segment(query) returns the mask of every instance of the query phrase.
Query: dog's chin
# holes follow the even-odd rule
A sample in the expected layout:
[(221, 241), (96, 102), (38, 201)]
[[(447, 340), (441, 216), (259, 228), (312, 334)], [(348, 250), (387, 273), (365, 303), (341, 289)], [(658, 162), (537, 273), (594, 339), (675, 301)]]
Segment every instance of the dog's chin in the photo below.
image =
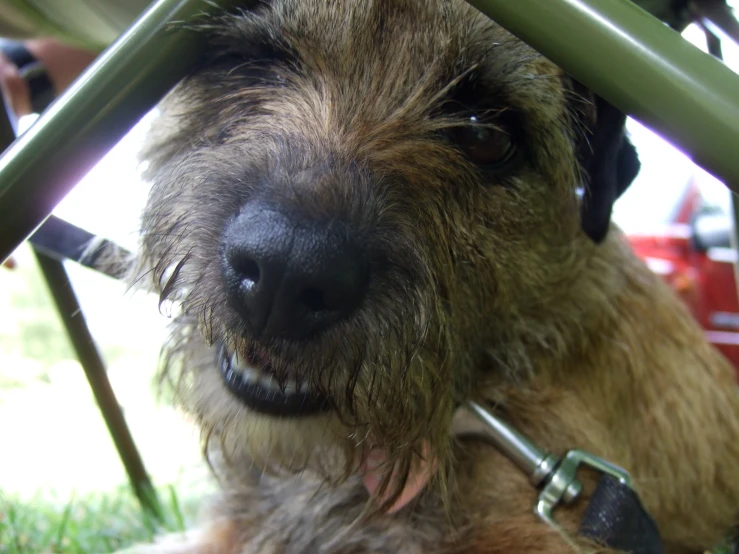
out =
[[(271, 473), (311, 470), (330, 479), (335, 479), (345, 471), (348, 458), (352, 457), (356, 443), (351, 429), (343, 423), (334, 410), (323, 410), (310, 413), (294, 410), (292, 416), (277, 415), (285, 404), (285, 399), (271, 391), (250, 391), (248, 400), (244, 398), (243, 389), (229, 383), (224, 374), (225, 365), (214, 367), (211, 353), (209, 364), (203, 364), (200, 371), (192, 372), (192, 379), (187, 388), (187, 395), (183, 396), (185, 407), (197, 415), (210, 458), (224, 460), (236, 467), (252, 467)], [(254, 397), (265, 400), (268, 404), (253, 401)]]
[(331, 410), (331, 404), (328, 398), (315, 391), (307, 380), (292, 376), (280, 376), (275, 372), (268, 356), (253, 349), (243, 356), (228, 352), (221, 347), (219, 358), (219, 365), (225, 388), (250, 410), (268, 416), (290, 418), (297, 418), (315, 415)]

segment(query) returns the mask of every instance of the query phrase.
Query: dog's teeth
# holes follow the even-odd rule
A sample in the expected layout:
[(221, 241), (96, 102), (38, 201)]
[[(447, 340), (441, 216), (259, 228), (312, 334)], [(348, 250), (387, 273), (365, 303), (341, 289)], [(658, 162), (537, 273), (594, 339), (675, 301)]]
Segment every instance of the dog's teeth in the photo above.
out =
[(264, 388), (269, 390), (273, 390), (274, 382), (274, 378), (270, 375), (262, 375), (259, 380), (259, 384)]
[(241, 377), (244, 382), (249, 383), (258, 383), (260, 380), (260, 375), (258, 371), (252, 368), (247, 367), (243, 367), (241, 371)]
[(278, 381), (275, 376), (250, 365), (233, 354), (230, 358), (230, 362), (226, 373), (226, 377), (230, 382), (238, 378), (245, 384), (257, 384), (262, 388), (274, 395), (275, 394), (294, 395), (299, 393), (308, 394), (310, 390), (308, 383), (304, 381), (299, 384), (294, 378), (287, 381), (283, 392)]
[(245, 367), (241, 363), (241, 362), (235, 354), (231, 356), (230, 361), (230, 366), (233, 370), (238, 372), (242, 372)]
[(269, 391), (278, 392), (280, 391), (279, 385), (272, 375), (267, 376), (262, 376), (259, 381), (261, 386)]
[(243, 363), (234, 354), (230, 361), (230, 370), (241, 377), (244, 382), (253, 383), (258, 382), (261, 374), (262, 373), (252, 367)]

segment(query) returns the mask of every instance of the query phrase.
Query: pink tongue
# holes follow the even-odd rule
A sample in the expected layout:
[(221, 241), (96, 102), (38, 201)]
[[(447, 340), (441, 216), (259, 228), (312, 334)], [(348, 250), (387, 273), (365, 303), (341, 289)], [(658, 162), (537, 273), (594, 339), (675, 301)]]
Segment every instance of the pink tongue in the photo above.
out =
[[(413, 466), (400, 496), (387, 512), (391, 514), (400, 510), (418, 495), (429, 481), (435, 469), (435, 461), (429, 459), (429, 443), (424, 442), (422, 448), (423, 459), (417, 459)], [(386, 454), (383, 450), (375, 449), (365, 454), (360, 465), (360, 472), (362, 473), (364, 486), (372, 496), (377, 490), (382, 480), (384, 473), (388, 468), (381, 467), (387, 458)], [(381, 503), (385, 497), (378, 498)], [(388, 486), (387, 495), (391, 492)]]

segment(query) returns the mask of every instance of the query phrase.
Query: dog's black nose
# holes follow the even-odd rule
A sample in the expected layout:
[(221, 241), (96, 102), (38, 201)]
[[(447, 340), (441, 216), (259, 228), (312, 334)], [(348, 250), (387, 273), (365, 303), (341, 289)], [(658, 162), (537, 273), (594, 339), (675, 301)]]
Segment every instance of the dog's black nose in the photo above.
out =
[(252, 202), (246, 205), (226, 227), (223, 238), (223, 270), (231, 303), (246, 321), (250, 331), (261, 338), (278, 338), (297, 339), (306, 338), (330, 326), (351, 313), (361, 301), (368, 281), (369, 265), (362, 250), (353, 239), (347, 226), (338, 222), (323, 225), (293, 218), (279, 209)]

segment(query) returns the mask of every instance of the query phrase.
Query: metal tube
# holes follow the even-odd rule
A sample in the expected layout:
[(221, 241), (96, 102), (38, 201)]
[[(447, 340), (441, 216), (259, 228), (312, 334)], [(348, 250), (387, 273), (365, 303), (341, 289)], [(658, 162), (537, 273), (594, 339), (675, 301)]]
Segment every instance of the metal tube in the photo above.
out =
[(546, 459), (546, 453), (540, 449), (529, 439), (501, 420), (495, 417), (477, 403), (469, 401), (465, 407), (474, 414), (487, 425), (486, 432), (500, 451), (510, 459), (528, 476), (533, 475)]
[(692, 6), (693, 11), (705, 29), (721, 40), (727, 39), (732, 41), (739, 45), (739, 22), (736, 18), (732, 9), (725, 4), (723, 0), (704, 0), (700, 2), (695, 2)]
[(82, 313), (80, 306), (62, 262), (54, 259), (34, 249), (34, 253), (59, 314), (83, 369), (135, 493), (143, 508), (151, 515), (160, 520), (162, 516), (161, 507), (154, 488), (145, 468), (107, 375), (106, 368)]
[(177, 83), (198, 58), (199, 44), (196, 34), (173, 28), (170, 23), (189, 19), (198, 14), (217, 11), (235, 2), (215, 2), (203, 0), (159, 0), (86, 71), (39, 119), (34, 126), (10, 146), (0, 159), (0, 260), (5, 260), (16, 247), (38, 227), (58, 203), (71, 189), (169, 89)]
[(471, 4), (560, 66), (574, 77), (612, 104), (667, 138), (692, 156), (693, 160), (720, 179), (735, 192), (739, 193), (739, 76), (719, 61), (697, 49), (672, 30), (633, 3), (625, 1), (579, 0), (467, 0)]
[[(730, 243), (735, 252), (739, 251), (739, 196), (735, 193), (731, 191), (731, 203), (732, 231), (730, 237), (731, 241)], [(723, 60), (723, 53), (721, 39), (709, 29), (705, 21), (701, 21), (705, 35), (708, 50), (710, 54), (720, 60)], [(735, 285), (739, 292), (739, 257), (734, 262), (733, 267), (734, 271)]]
[(28, 240), (36, 250), (51, 258), (61, 261), (69, 259), (91, 269), (96, 270), (116, 279), (124, 279), (130, 269), (131, 253), (113, 242), (101, 237), (97, 237), (81, 228), (61, 219), (51, 215)]

